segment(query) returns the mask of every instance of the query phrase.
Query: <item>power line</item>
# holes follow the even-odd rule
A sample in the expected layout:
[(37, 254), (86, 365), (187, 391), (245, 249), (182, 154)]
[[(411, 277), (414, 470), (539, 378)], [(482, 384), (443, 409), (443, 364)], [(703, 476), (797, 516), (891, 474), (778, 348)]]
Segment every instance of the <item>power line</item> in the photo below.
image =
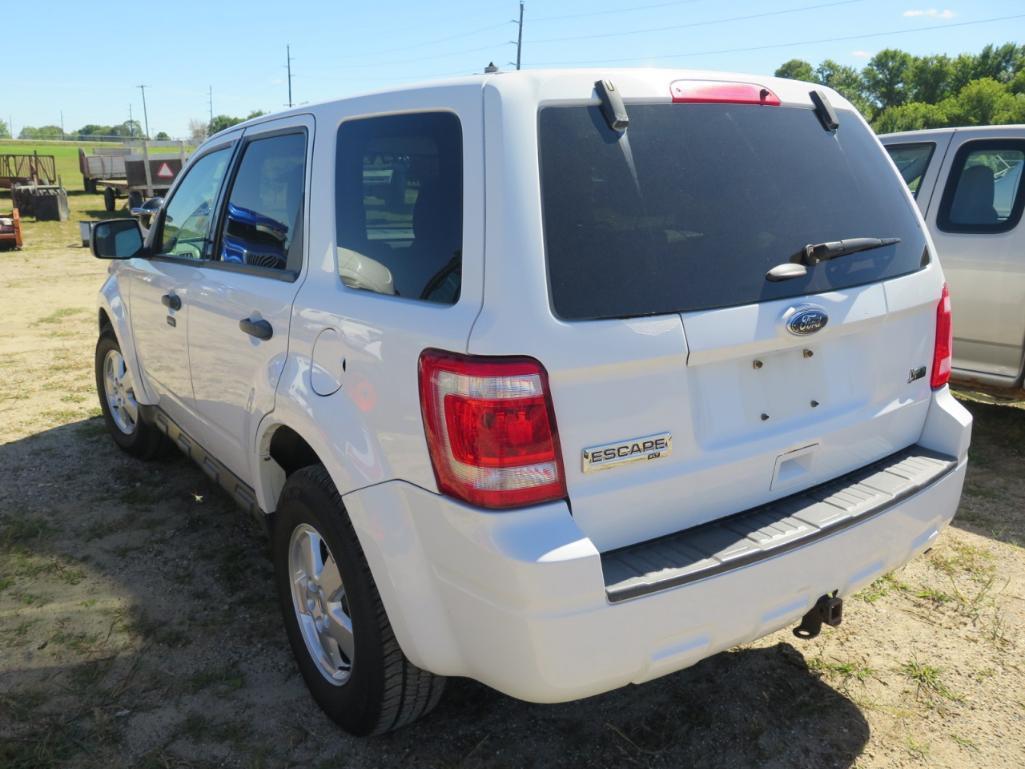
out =
[(704, 0), (674, 0), (671, 2), (663, 2), (649, 5), (621, 7), (617, 8), (561, 15), (547, 16), (532, 18), (532, 22), (542, 22), (571, 19), (596, 16), (601, 15), (609, 15), (675, 6), (680, 5), (693, 4)]
[[(489, 25), (475, 29), (441, 38), (425, 41), (391, 49), (381, 50), (375, 50), (374, 55), (383, 56), (392, 53), (404, 52), (411, 49), (419, 48), (449, 41), (496, 29), (508, 27), (509, 22), (503, 22), (501, 23)], [(353, 59), (365, 59), (365, 56), (356, 54), (346, 57), (340, 57), (340, 60)]]
[(530, 41), (534, 44), (603, 38), (617, 37), (698, 27), (777, 16), (863, 2), (863, 0), (835, 0), (830, 2), (779, 10), (692, 22), (684, 24), (632, 30), (583, 35), (545, 38)]
[(673, 59), (784, 48), (797, 46), (849, 41), (916, 33), (935, 30), (984, 24), (1025, 18), (1025, 13), (979, 20), (940, 24), (912, 29), (908, 29), (806, 40), (756, 46), (746, 46), (738, 48), (697, 51), (682, 53), (663, 54), (635, 57), (568, 62), (548, 62), (538, 63), (535, 67), (559, 67), (592, 64), (604, 64), (626, 62), (642, 62), (657, 59)]

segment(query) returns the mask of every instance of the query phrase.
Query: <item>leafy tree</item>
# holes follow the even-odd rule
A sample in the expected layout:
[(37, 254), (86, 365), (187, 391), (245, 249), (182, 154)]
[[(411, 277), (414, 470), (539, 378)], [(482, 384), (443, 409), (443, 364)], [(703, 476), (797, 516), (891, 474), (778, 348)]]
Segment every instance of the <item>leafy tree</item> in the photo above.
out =
[(868, 96), (881, 109), (902, 105), (908, 100), (909, 90), (909, 82), (914, 58), (908, 53), (895, 49), (885, 49), (875, 55), (864, 68), (864, 75)]
[(208, 125), (208, 134), (211, 135), (244, 121), (242, 118), (225, 115), (217, 115), (211, 119)]
[(799, 59), (791, 59), (779, 67), (773, 74), (778, 77), (806, 81), (815, 81), (815, 76), (812, 66), (809, 62)]
[(879, 133), (887, 133), (941, 127), (949, 125), (949, 118), (943, 106), (918, 102), (912, 102), (907, 104), (888, 108), (882, 111), (873, 122), (874, 129)]
[(792, 59), (777, 70), (777, 75), (797, 77), (822, 83), (840, 92), (871, 121), (874, 128), (881, 132), (903, 131), (946, 126), (1025, 123), (1025, 46), (1007, 43), (1000, 45), (986, 45), (979, 54), (961, 54), (953, 59), (945, 55), (913, 56), (900, 50), (890, 49), (882, 51), (872, 58), (861, 72), (828, 59), (813, 70), (804, 61)]
[(921, 56), (914, 60), (910, 68), (909, 81), (910, 100), (919, 102), (936, 103), (946, 96), (950, 91), (950, 85), (954, 76), (954, 69), (951, 60), (946, 55)]
[(1013, 43), (1007, 43), (999, 46), (987, 45), (975, 59), (975, 65), (973, 73), (973, 79), (990, 78), (1002, 82), (1007, 82), (1012, 79), (1016, 71), (1016, 65), (1020, 68), (1021, 49)]
[(0, 120), (0, 139), (7, 139), (11, 138), (10, 130), (8, 126), (4, 120)]
[(156, 134), (155, 139), (159, 141), (168, 141), (171, 137), (165, 131), (161, 131)]
[(986, 125), (1025, 122), (1025, 95), (1011, 93), (1005, 85), (992, 78), (987, 77), (972, 81), (956, 95), (943, 100), (939, 105), (947, 114), (950, 125)]
[(247, 120), (262, 116), (268, 114), (261, 110), (254, 110), (247, 115), (246, 120)]
[(63, 132), (60, 126), (49, 125), (39, 127), (25, 126), (19, 133), (19, 139), (40, 140), (62, 139)]
[(855, 106), (861, 113), (871, 113), (871, 107), (866, 94), (865, 83), (860, 73), (852, 67), (840, 64), (830, 59), (826, 59), (814, 70), (814, 80), (837, 91)]

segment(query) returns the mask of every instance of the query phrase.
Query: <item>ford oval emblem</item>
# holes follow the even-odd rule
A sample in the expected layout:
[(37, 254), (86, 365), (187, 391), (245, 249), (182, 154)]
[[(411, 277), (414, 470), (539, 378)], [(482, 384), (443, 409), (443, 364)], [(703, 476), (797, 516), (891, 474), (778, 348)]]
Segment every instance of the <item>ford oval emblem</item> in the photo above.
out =
[(826, 326), (828, 322), (828, 316), (824, 310), (813, 306), (797, 307), (785, 324), (790, 333), (800, 336), (806, 336), (817, 332)]

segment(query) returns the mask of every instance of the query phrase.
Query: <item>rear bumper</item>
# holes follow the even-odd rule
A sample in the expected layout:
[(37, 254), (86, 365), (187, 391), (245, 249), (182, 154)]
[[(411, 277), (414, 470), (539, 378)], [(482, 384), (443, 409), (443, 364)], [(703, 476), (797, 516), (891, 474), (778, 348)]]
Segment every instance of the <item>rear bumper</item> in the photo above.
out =
[(947, 394), (937, 394), (930, 417), (941, 422), (923, 432), (923, 443), (933, 440), (932, 450), (960, 457), (953, 469), (873, 517), (801, 546), (736, 569), (618, 603), (609, 602), (600, 553), (580, 531), (562, 502), (504, 514), (483, 512), (401, 482), (389, 482), (346, 495), (346, 504), (372, 569), (400, 645), (414, 663), (437, 674), (471, 677), (514, 697), (535, 702), (569, 701), (651, 679), (690, 666), (706, 656), (796, 623), (821, 595), (835, 590), (848, 595), (927, 548), (955, 513), (966, 471), (967, 436), (971, 417)]

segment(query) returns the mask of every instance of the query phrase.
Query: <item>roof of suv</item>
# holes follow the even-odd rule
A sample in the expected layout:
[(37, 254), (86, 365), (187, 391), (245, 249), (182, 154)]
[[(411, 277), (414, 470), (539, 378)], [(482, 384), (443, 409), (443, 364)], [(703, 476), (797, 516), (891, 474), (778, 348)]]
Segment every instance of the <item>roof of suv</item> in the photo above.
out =
[(258, 117), (224, 130), (234, 130), (289, 115), (312, 113), (325, 106), (373, 95), (403, 93), (428, 90), (491, 87), (510, 97), (526, 98), (538, 102), (553, 99), (565, 100), (568, 94), (579, 95), (580, 99), (592, 99), (593, 85), (598, 79), (614, 81), (626, 101), (638, 98), (649, 99), (670, 98), (670, 84), (677, 80), (697, 80), (754, 83), (771, 89), (786, 105), (808, 105), (810, 90), (822, 90), (836, 108), (854, 109), (840, 93), (818, 84), (763, 75), (702, 70), (657, 68), (580, 68), (575, 69), (539, 69), (501, 72), (410, 83), (317, 102)]

